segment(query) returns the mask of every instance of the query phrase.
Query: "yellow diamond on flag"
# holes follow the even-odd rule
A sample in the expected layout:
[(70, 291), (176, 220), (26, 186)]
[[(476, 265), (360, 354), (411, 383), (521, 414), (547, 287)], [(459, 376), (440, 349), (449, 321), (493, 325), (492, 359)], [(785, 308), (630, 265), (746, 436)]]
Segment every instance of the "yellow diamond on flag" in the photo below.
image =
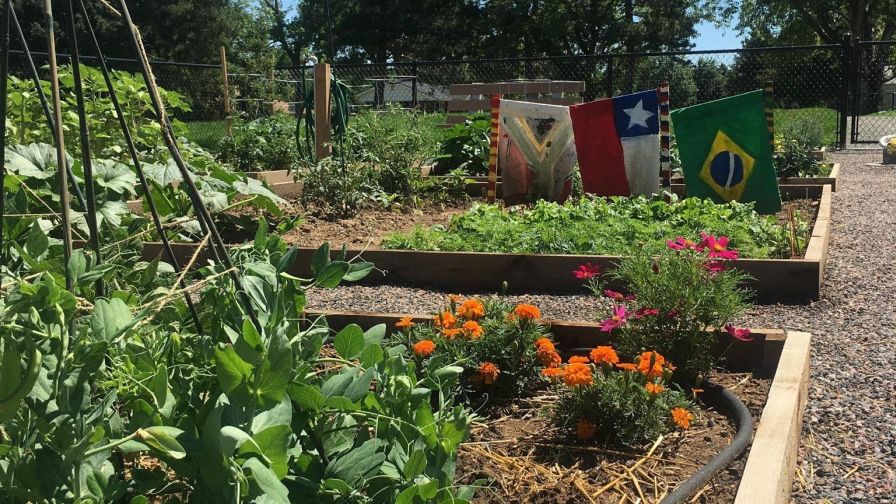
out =
[(718, 194), (727, 201), (739, 200), (753, 171), (755, 159), (747, 153), (727, 135), (721, 131), (718, 131), (708, 155), (700, 172), (700, 178), (706, 183)]

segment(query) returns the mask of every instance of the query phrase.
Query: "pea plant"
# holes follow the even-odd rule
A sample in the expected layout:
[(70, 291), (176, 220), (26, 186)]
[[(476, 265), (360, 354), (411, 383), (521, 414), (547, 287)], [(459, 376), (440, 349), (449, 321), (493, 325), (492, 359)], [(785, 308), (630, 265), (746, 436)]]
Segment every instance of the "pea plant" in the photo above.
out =
[[(456, 404), (452, 394), (463, 368), (441, 361), (424, 366), (406, 358), (406, 347), (384, 343), (385, 325), (364, 330), (352, 324), (333, 335), (323, 319), (306, 320), (304, 309), (309, 288), (330, 288), (363, 278), (374, 266), (323, 245), (313, 257), (311, 278), (299, 278), (289, 272), (296, 254), (261, 221), (254, 241), (232, 251), (232, 259), (241, 276), (241, 292), (222, 264), (210, 263), (198, 270), (198, 280), (185, 289), (197, 302), (201, 328), (192, 324), (172, 270), (157, 259), (148, 263), (120, 256), (98, 263), (76, 250), (67, 268), (75, 287), (66, 291), (58, 245), (51, 245), (4, 276), (0, 311), (0, 501), (133, 502), (443, 502), (468, 503), (473, 489), (453, 485), (456, 452), (468, 433), (472, 412)], [(109, 286), (104, 297), (96, 297), (92, 284), (102, 277)]]

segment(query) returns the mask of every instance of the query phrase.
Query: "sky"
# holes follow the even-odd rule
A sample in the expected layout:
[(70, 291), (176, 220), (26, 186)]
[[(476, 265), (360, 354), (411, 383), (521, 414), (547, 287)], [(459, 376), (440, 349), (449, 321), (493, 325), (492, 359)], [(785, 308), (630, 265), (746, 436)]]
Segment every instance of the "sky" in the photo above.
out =
[(731, 49), (740, 48), (742, 44), (742, 38), (732, 26), (717, 27), (712, 23), (702, 22), (695, 27), (698, 35), (693, 41), (695, 50)]

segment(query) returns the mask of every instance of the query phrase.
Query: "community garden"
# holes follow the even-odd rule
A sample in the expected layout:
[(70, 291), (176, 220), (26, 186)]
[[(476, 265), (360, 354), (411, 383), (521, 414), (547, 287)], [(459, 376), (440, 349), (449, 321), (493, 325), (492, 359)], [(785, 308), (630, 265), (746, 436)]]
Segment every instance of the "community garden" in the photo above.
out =
[[(502, 503), (507, 502), (773, 502), (790, 493), (808, 382), (809, 333), (746, 326), (747, 313), (763, 302), (804, 303), (821, 297), (839, 165), (825, 159), (828, 140), (817, 123), (759, 107), (762, 153), (748, 154), (730, 137), (724, 151), (709, 151), (702, 178), (710, 186), (719, 166), (728, 170), (718, 197), (700, 197), (686, 158), (689, 124), (655, 106), (656, 147), (647, 168), (657, 191), (596, 194), (582, 154), (550, 198), (538, 193), (543, 165), (527, 160), (529, 199), (517, 205), (508, 198), (520, 182), (507, 163), (509, 147), (498, 138), (498, 106), (445, 128), (446, 114), (396, 107), (358, 108), (323, 63), (292, 112), (229, 118), (231, 133), (214, 142), (172, 117), (192, 106), (182, 94), (159, 87), (141, 54), (142, 72), (108, 71), (100, 55), (98, 66), (52, 64), (51, 80), (3, 75), (6, 88), (0, 242), (0, 502)], [(436, 310), (389, 312), (385, 299), (353, 306), (352, 285), (434, 289)], [(538, 298), (588, 293), (588, 307), (573, 320), (557, 320), (544, 314)], [(766, 167), (773, 201), (741, 196), (750, 178)], [(560, 144), (562, 122), (539, 116), (531, 133)], [(765, 116), (776, 120), (774, 135), (767, 135)], [(575, 149), (590, 143), (577, 133)]]

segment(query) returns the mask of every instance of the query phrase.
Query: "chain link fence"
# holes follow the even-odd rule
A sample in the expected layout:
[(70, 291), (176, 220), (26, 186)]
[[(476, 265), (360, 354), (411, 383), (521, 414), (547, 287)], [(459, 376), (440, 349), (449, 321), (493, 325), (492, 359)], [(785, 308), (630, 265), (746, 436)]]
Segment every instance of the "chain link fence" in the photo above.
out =
[[(660, 81), (669, 80), (671, 107), (677, 108), (765, 87), (768, 82), (774, 86), (775, 121), (778, 131), (813, 129), (819, 131), (825, 145), (835, 145), (848, 138), (852, 142), (875, 140), (883, 134), (896, 132), (896, 81), (894, 77), (896, 42), (858, 42), (851, 44), (658, 53), (588, 55), (518, 59), (494, 59), (447, 61), (424, 61), (381, 64), (337, 64), (332, 67), (333, 75), (351, 88), (350, 102), (354, 111), (393, 104), (441, 113), (452, 98), (449, 87), (454, 84), (539, 80), (584, 81), (583, 101), (656, 87)], [(184, 96), (191, 109), (175, 116), (186, 124), (189, 137), (201, 145), (213, 148), (226, 133), (221, 65), (168, 62), (151, 62), (159, 85)], [(230, 102), (233, 113), (250, 119), (293, 110), (307, 86), (312, 86), (313, 66), (279, 68), (266, 74), (228, 73)], [(21, 77), (27, 76), (22, 53), (11, 52), (10, 72)], [(114, 69), (136, 72), (138, 68), (134, 60), (109, 59)], [(46, 56), (36, 53), (37, 65), (44, 65)], [(93, 64), (93, 58), (83, 57), (84, 64)]]

